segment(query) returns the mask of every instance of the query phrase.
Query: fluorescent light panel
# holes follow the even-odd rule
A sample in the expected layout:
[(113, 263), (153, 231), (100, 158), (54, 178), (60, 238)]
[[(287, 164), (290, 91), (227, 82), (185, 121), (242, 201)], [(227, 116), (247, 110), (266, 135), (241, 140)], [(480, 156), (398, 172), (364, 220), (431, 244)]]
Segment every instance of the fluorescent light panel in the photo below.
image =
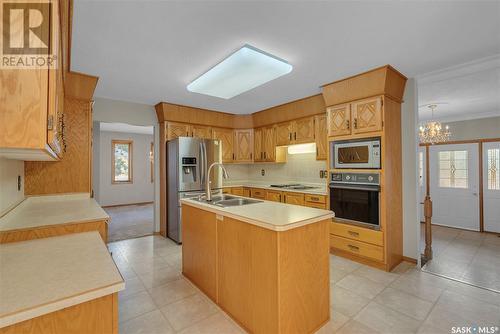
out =
[(229, 99), (291, 72), (293, 67), (285, 61), (249, 45), (244, 45), (242, 48), (235, 52), (192, 82), (186, 87), (189, 91), (221, 98)]
[(315, 153), (316, 151), (316, 144), (314, 143), (309, 143), (305, 144), (300, 144), (292, 145), (288, 146), (288, 154), (293, 154), (291, 155), (298, 154)]

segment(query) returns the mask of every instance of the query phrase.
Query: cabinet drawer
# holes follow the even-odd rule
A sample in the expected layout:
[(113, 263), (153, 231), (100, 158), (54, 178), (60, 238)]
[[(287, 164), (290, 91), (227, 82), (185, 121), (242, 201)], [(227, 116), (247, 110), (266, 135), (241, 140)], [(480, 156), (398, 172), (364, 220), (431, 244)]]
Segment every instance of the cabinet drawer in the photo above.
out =
[(289, 204), (300, 205), (304, 205), (304, 194), (300, 193), (292, 193), (286, 192), (285, 194), (284, 192), (284, 197), (283, 202)]
[(270, 201), (281, 202), (282, 195), (281, 192), (275, 191), (269, 191), (269, 189), (266, 193), (266, 200)]
[(321, 203), (325, 204), (326, 202), (326, 196), (322, 195), (305, 194), (305, 201), (308, 202)]
[(223, 188), (222, 191), (223, 194), (231, 194), (232, 190), (231, 188)]
[(327, 207), (325, 203), (308, 202), (305, 202), (304, 205), (308, 207), (316, 208), (321, 209), (327, 209)]
[(384, 261), (384, 256), (383, 247), (381, 247), (366, 243), (340, 237), (334, 235), (330, 235), (330, 247), (338, 249), (356, 255), (375, 260), (380, 261)]
[(262, 189), (251, 188), (250, 193), (251, 197), (254, 198), (265, 199), (266, 197), (266, 191)]
[(383, 246), (383, 234), (382, 232), (356, 226), (345, 224), (333, 222), (330, 225), (330, 233), (338, 236), (376, 245)]

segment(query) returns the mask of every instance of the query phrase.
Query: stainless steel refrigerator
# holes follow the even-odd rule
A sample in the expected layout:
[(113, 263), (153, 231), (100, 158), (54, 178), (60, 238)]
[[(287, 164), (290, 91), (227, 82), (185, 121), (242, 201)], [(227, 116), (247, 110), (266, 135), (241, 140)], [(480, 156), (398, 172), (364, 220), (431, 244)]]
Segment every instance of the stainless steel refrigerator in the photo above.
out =
[[(178, 243), (182, 243), (182, 233), (181, 212), (180, 199), (187, 197), (194, 197), (204, 193), (207, 175), (207, 169), (213, 162), (222, 162), (222, 149), (220, 140), (203, 139), (187, 137), (180, 137), (170, 141), (166, 144), (167, 188), (167, 236), (171, 239)], [(210, 177), (211, 185), (211, 189), (218, 192), (222, 187), (222, 173), (220, 168), (213, 168)]]

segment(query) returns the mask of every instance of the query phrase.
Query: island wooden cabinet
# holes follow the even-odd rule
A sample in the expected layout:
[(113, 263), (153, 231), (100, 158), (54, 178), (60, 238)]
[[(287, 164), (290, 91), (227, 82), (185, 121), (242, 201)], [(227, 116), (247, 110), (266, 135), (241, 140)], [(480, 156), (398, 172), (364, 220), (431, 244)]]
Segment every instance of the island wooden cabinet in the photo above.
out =
[(349, 104), (344, 104), (327, 108), (328, 126), (328, 136), (332, 137), (349, 135), (354, 134), (360, 134), (374, 132), (378, 132), (382, 130), (383, 122), (383, 100), (381, 96), (355, 101)]
[(251, 333), (312, 333), (329, 320), (329, 260), (328, 219), (323, 221), (285, 231), (275, 231), (183, 204), (182, 209), (183, 231), (183, 274), (215, 302), (247, 331)]
[(234, 162), (253, 162), (254, 150), (253, 129), (240, 129), (234, 131), (234, 151), (235, 157)]
[(229, 163), (233, 162), (234, 158), (234, 149), (233, 151), (234, 145), (234, 134), (232, 129), (218, 128), (213, 128), (212, 133), (212, 138), (220, 140), (222, 144), (222, 159), (223, 163)]
[(321, 115), (315, 116), (315, 131), (316, 153), (316, 160), (326, 160), (328, 152), (327, 129), (327, 118), (326, 114)]

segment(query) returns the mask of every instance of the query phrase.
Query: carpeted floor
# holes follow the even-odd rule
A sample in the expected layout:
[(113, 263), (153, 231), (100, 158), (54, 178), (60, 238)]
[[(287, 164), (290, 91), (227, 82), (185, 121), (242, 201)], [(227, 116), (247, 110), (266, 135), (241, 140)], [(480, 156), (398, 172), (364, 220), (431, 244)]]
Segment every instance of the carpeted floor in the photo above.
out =
[(133, 205), (111, 207), (107, 207), (103, 209), (110, 215), (111, 219), (108, 229), (108, 240), (109, 242), (133, 238), (154, 234), (153, 202), (149, 204)]

